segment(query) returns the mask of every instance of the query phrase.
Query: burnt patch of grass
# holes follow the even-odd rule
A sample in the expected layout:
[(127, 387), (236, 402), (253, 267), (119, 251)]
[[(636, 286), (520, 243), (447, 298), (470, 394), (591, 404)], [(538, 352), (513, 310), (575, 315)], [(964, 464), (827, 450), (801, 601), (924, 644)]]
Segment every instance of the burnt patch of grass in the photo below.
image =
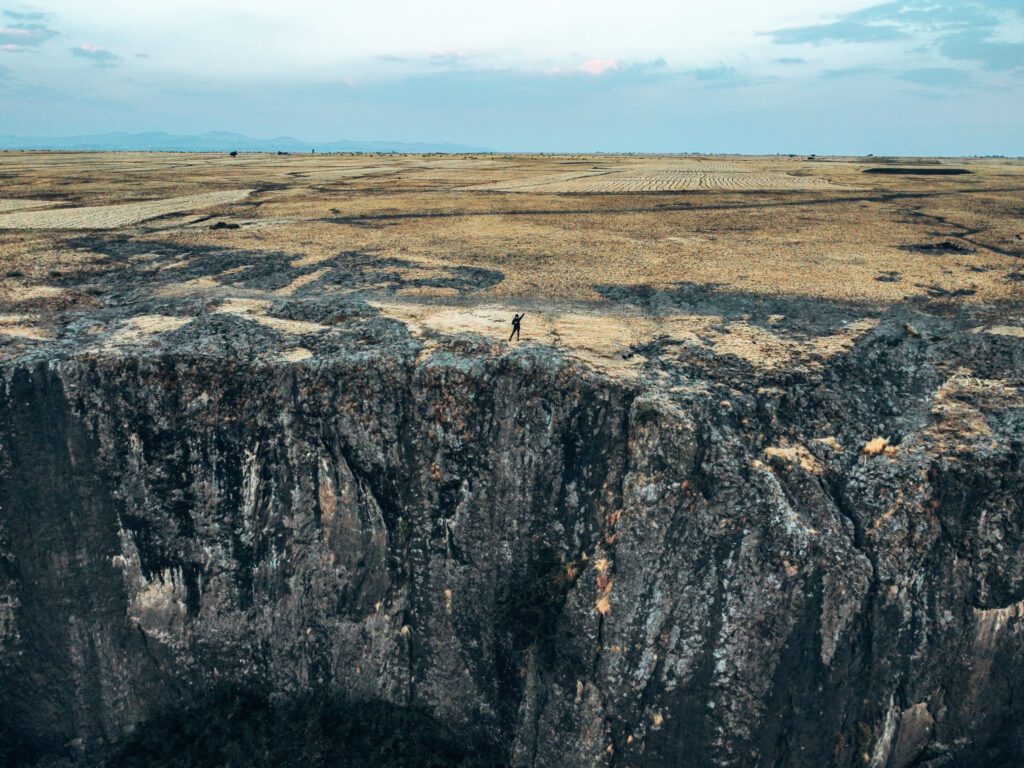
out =
[(930, 243), (916, 244), (901, 246), (901, 249), (906, 251), (940, 255), (943, 254), (966, 254), (974, 252), (969, 247), (951, 240), (945, 240), (935, 243)]
[(943, 288), (937, 285), (914, 284), (915, 286), (926, 291), (929, 297), (934, 298), (957, 298), (975, 295), (977, 291), (973, 288), (963, 288), (951, 290)]
[(900, 175), (927, 175), (931, 176), (940, 175), (957, 175), (972, 174), (970, 170), (961, 168), (939, 167), (929, 166), (931, 167), (875, 167), (864, 169), (862, 173), (871, 174)]

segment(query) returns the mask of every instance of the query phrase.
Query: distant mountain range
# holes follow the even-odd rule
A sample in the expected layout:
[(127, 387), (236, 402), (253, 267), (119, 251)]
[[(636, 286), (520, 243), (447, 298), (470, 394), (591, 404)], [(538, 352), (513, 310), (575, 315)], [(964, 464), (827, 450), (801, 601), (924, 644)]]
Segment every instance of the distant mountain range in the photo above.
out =
[(130, 134), (122, 131), (95, 135), (42, 138), (0, 135), (0, 149), (42, 150), (123, 151), (240, 152), (302, 152), (381, 152), (436, 153), (487, 152), (482, 148), (445, 143), (369, 141), (356, 141), (308, 142), (289, 137), (259, 139), (232, 132), (209, 132), (199, 135), (174, 135), (162, 132)]

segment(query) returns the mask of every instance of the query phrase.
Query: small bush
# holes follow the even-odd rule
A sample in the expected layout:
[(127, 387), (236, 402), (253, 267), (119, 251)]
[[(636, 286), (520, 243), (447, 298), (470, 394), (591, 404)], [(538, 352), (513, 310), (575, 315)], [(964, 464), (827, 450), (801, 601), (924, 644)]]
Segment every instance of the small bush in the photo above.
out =
[(860, 451), (865, 455), (870, 456), (875, 456), (881, 454), (891, 457), (896, 455), (898, 450), (895, 446), (891, 444), (888, 438), (884, 437), (877, 437), (867, 442)]

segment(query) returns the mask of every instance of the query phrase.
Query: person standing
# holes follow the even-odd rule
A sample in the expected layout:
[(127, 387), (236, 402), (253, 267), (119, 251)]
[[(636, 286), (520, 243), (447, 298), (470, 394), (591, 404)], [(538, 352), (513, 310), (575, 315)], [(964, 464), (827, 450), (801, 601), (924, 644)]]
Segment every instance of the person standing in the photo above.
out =
[(526, 313), (518, 314), (517, 312), (512, 319), (512, 331), (509, 338), (510, 342), (514, 336), (518, 342), (519, 341), (522, 320)]

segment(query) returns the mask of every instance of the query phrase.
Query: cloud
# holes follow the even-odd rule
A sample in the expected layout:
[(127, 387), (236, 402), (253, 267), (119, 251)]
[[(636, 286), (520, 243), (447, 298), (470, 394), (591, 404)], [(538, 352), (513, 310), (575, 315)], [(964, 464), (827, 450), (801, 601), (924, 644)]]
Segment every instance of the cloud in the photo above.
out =
[(945, 37), (939, 45), (940, 52), (950, 59), (975, 61), (981, 64), (984, 68), (992, 70), (1024, 70), (1024, 43), (993, 40), (990, 33), (986, 30), (972, 29)]
[[(575, 68), (549, 67), (543, 70), (546, 77), (571, 77), (583, 73), (589, 76), (587, 80), (612, 86), (627, 87), (637, 84), (648, 84), (665, 78), (673, 74), (663, 57), (644, 61), (626, 61), (619, 59), (594, 59), (586, 60)], [(527, 68), (519, 71), (524, 75), (529, 76), (541, 71), (535, 68)]]
[(584, 61), (579, 67), (580, 70), (591, 75), (598, 76), (608, 71), (614, 70), (618, 68), (620, 63), (617, 59), (600, 59), (594, 58)]
[(685, 77), (698, 82), (702, 87), (719, 89), (752, 86), (770, 82), (778, 79), (772, 76), (754, 76), (746, 72), (742, 72), (735, 67), (723, 63), (713, 67), (699, 68), (687, 70), (680, 73)]
[(371, 60), (385, 66), (375, 67), (374, 76), (401, 74), (405, 75), (416, 73), (454, 71), (491, 68), (495, 63), (479, 52), (442, 49), (444, 50), (397, 52), (384, 53), (373, 56)]
[(931, 86), (952, 86), (964, 84), (970, 80), (970, 73), (962, 69), (938, 67), (903, 70), (896, 75), (899, 79), (920, 85)]
[[(285, 5), (255, 0), (84, 3), (80, 0), (5, 0), (19, 15), (5, 13), (0, 0), (1, 49), (38, 52), (37, 56), (0, 56), (15, 72), (1, 83), (0, 118), (5, 133), (22, 126), (62, 124), (108, 130), (134, 119), (145, 130), (166, 130), (188, 120), (195, 133), (216, 127), (330, 135), (446, 140), (505, 148), (801, 148), (820, 152), (836, 136), (833, 146), (878, 151), (888, 136), (892, 148), (972, 151), (978, 146), (1020, 151), (1024, 108), (1024, 77), (1012, 73), (1024, 58), (1024, 0), (775, 0), (722, 0), (716, 4), (638, 0), (628, 5), (571, 0), (553, 5), (544, 26), (526, 14), (510, 14), (495, 25), (492, 15), (470, 12), (471, 0), (443, 0), (438, 4), (408, 4), (401, 0), (383, 0), (386, 17), (398, 10), (416, 17), (399, 30), (380, 26), (381, 7), (300, 0)], [(84, 93), (107, 97), (115, 106), (62, 108)], [(916, 98), (908, 108), (907, 92), (937, 103), (926, 116)], [(42, 97), (35, 86), (57, 86), (68, 94)], [(623, 37), (622, 28), (639, 23), (642, 34)], [(542, 0), (525, 0), (528, 8), (542, 8)], [(707, 107), (705, 124), (693, 116)], [(40, 15), (24, 2), (53, 13)]]
[(829, 69), (821, 72), (820, 77), (824, 80), (838, 80), (851, 78), (875, 76), (879, 78), (894, 79), (923, 86), (948, 87), (961, 85), (970, 81), (970, 72), (964, 69), (945, 67), (931, 67), (904, 69), (903, 70), (873, 65), (860, 65), (842, 69)]
[[(39, 46), (55, 36), (57, 32), (38, 22), (18, 22), (0, 28), (0, 49), (9, 52), (17, 52), (26, 50), (30, 48)], [(10, 11), (4, 14), (9, 15)]]
[(786, 45), (801, 44), (811, 44), (820, 45), (832, 42), (863, 43), (902, 40), (911, 36), (895, 25), (868, 23), (852, 20), (841, 20), (833, 23), (775, 30), (770, 33), (773, 43)]
[(75, 56), (90, 60), (100, 66), (112, 66), (119, 61), (120, 57), (112, 52), (91, 44), (85, 44), (71, 49), (71, 53)]
[(844, 14), (829, 23), (778, 29), (768, 33), (776, 44), (823, 44), (831, 42), (864, 43), (904, 40), (929, 32), (944, 35), (967, 30), (994, 29), (1009, 11), (1024, 16), (1024, 9), (1018, 0), (904, 0), (873, 5), (855, 12)]
[(697, 79), (703, 81), (710, 81), (733, 80), (737, 78), (737, 71), (734, 67), (730, 67), (723, 64), (713, 68), (701, 68), (690, 70), (690, 74)]
[(919, 43), (915, 51), (935, 54), (948, 60), (973, 61), (990, 70), (1024, 70), (1024, 42), (1020, 41), (1024, 26), (1024, 2), (1016, 0), (902, 0), (879, 4), (843, 15), (829, 23), (780, 29), (767, 33), (775, 44), (785, 45), (841, 43), (880, 43), (907, 40)]
[(136, 59), (147, 59), (151, 58), (149, 54), (145, 53), (136, 53), (135, 56)]
[(521, 75), (526, 78), (537, 77), (579, 77), (583, 75), (609, 82), (614, 81), (618, 83), (662, 77), (669, 71), (665, 59), (660, 57), (648, 60), (628, 60), (617, 58), (588, 58), (576, 63), (565, 63), (546, 57), (516, 62), (479, 52), (443, 51), (414, 54), (387, 53), (374, 56), (371, 61), (385, 66), (377, 66), (365, 81), (389, 79), (447, 73), (461, 73), (468, 76), (508, 74)]
[(36, 11), (21, 11), (4, 9), (2, 15), (20, 22), (33, 21), (41, 21), (46, 19), (50, 16), (46, 12)]
[(821, 72), (820, 77), (827, 80), (843, 79), (868, 75), (881, 74), (887, 71), (877, 66), (869, 65), (860, 65), (841, 69), (828, 69)]
[[(1019, 128), (1024, 117), (1024, 99), (1018, 86), (959, 88), (955, 110), (938, 89), (911, 85), (891, 72), (847, 81), (828, 81), (802, 76), (774, 82), (762, 93), (749, 86), (734, 89), (663, 64), (634, 65), (625, 59), (619, 69), (595, 78), (577, 70), (580, 59), (560, 74), (508, 69), (434, 71), (410, 77), (361, 79), (358, 88), (345, 87), (338, 74), (331, 83), (261, 82), (250, 88), (180, 78), (166, 85), (155, 80), (136, 88), (116, 77), (93, 77), (90, 90), (81, 88), (83, 72), (70, 72), (64, 95), (20, 94), (23, 72), (18, 67), (15, 80), (0, 87), (0, 111), (4, 134), (47, 135), (55, 124), (74, 127), (67, 133), (98, 133), (113, 130), (201, 133), (216, 127), (256, 135), (292, 135), (324, 141), (339, 138), (450, 142), (517, 151), (597, 150), (628, 151), (815, 152), (819, 154), (1022, 154), (1024, 145)], [(726, 61), (744, 75), (752, 64)]]
[(473, 58), (471, 54), (461, 51), (441, 51), (439, 52), (432, 52), (427, 55), (427, 62), (433, 66), (446, 67), (459, 67), (467, 65)]

